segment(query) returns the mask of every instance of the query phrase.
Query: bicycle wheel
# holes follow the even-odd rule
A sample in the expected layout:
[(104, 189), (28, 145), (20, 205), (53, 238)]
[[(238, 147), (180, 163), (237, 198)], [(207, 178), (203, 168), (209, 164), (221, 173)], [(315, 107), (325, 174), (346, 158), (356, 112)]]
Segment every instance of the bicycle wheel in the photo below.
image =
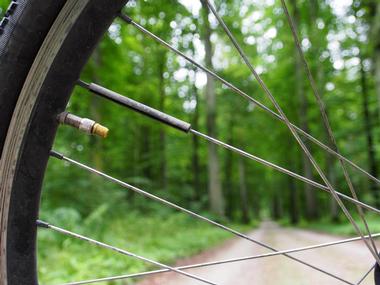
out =
[(51, 147), (57, 127), (57, 115), (64, 110), (76, 81), (78, 80), (80, 72), (98, 41), (127, 1), (123, 0), (108, 1), (104, 0), (85, 0), (81, 1), (71, 0), (63, 1), (26, 0), (12, 2), (1, 24), (0, 49), (0, 112), (0, 146), (2, 153), (0, 166), (1, 212), (1, 235), (0, 276), (1, 284), (15, 285), (20, 284), (37, 284), (36, 257), (36, 221), (38, 214), (41, 186)]
[[(280, 251), (264, 243), (194, 212), (112, 177), (51, 150), (58, 125), (57, 116), (64, 111), (73, 89), (76, 84), (110, 100), (135, 110), (184, 132), (197, 136), (279, 171), (332, 194), (338, 202), (353, 225), (357, 225), (340, 199), (342, 198), (354, 203), (359, 207), (380, 213), (380, 211), (358, 200), (336, 191), (329, 182), (316, 162), (315, 167), (325, 184), (321, 184), (197, 131), (189, 124), (106, 89), (101, 86), (80, 81), (80, 72), (103, 34), (121, 10), (128, 0), (85, 0), (81, 1), (69, 0), (58, 0), (47, 3), (43, 0), (13, 1), (0, 25), (0, 117), (0, 148), (1, 152), (0, 169), (1, 216), (0, 221), (1, 238), (0, 273), (1, 284), (9, 285), (24, 284), (38, 284), (36, 253), (36, 223), (38, 215), (42, 183), (48, 159), (52, 155), (103, 177), (124, 187), (211, 224), (272, 251), (272, 255), (280, 254), (347, 284), (354, 284), (344, 279), (316, 266), (288, 254), (296, 250)], [(250, 63), (234, 37), (208, 0), (203, 0), (204, 6), (211, 9), (242, 57), (274, 104), (278, 112), (272, 111), (212, 71), (196, 62), (138, 24), (126, 15), (121, 15), (121, 19), (138, 29), (192, 63), (197, 67), (217, 79), (233, 91), (266, 111), (286, 125), (313, 163), (314, 159), (307, 147), (298, 136), (302, 135), (337, 157), (350, 163), (366, 174), (370, 175), (352, 162), (291, 123)], [(187, 276), (207, 284), (216, 284), (180, 270), (133, 254), (40, 221), (39, 225), (66, 234), (151, 263)], [(378, 259), (375, 246), (368, 243), (359, 229), (357, 231), (373, 255)], [(377, 284), (379, 267), (377, 265), (375, 276)]]

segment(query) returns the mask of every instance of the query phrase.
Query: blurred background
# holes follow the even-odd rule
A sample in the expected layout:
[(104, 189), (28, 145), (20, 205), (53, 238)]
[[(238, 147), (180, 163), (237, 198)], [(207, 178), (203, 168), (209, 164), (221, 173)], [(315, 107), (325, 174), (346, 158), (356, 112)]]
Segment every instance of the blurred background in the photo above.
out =
[[(94, 96), (78, 87), (69, 103), (68, 110), (78, 115), (96, 120), (110, 129), (109, 137), (104, 140), (87, 136), (68, 127), (61, 127), (55, 143), (56, 150), (143, 189), (243, 231), (255, 228), (263, 220), (273, 220), (284, 226), (300, 226), (344, 235), (353, 234), (351, 227), (330, 195), (191, 135), (187, 135)], [(286, 126), (141, 33), (133, 27), (116, 20), (111, 26), (83, 72), (82, 79), (99, 84), (191, 123), (194, 128), (316, 181), (321, 180), (291, 135)], [(288, 5), (299, 31), (301, 45), (326, 106), (340, 152), (378, 178), (380, 125), (380, 2), (376, 0), (288, 0)], [(231, 236), (217, 229), (178, 213), (59, 161), (51, 160), (45, 181), (41, 216), (50, 222), (167, 263), (192, 255), (221, 242)], [(289, 26), (279, 0), (214, 0), (215, 5), (245, 50), (253, 64), (292, 122), (328, 145), (329, 141), (303, 65), (295, 47)], [(131, 0), (124, 11), (134, 20), (188, 55), (210, 68), (254, 98), (274, 109), (214, 18), (200, 1)], [(149, 268), (146, 264), (97, 249), (82, 243), (46, 232), (40, 232), (39, 266), (42, 283), (50, 284), (93, 277), (94, 272), (101, 276), (142, 271)], [(337, 159), (311, 144), (306, 142), (333, 185), (343, 193), (350, 195)], [(360, 199), (374, 206), (380, 206), (379, 186), (350, 167), (349, 172)], [(371, 230), (380, 229), (375, 217), (368, 214)], [(10, 1), (0, 0), (2, 14)], [(132, 284), (134, 280), (127, 280), (116, 284)]]

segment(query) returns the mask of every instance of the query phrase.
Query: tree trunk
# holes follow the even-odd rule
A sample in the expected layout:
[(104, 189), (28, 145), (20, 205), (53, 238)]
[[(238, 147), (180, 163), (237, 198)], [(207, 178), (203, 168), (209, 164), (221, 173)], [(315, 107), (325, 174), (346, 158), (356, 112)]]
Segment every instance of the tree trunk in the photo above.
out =
[(290, 193), (289, 198), (289, 215), (291, 224), (293, 224), (294, 225), (299, 223), (299, 207), (296, 183), (295, 184), (294, 178), (289, 176), (287, 179), (288, 179), (288, 185)]
[[(160, 188), (165, 189), (167, 185), (167, 174), (166, 151), (166, 138), (165, 129), (162, 125), (159, 132), (159, 146), (160, 163), (159, 174)], [(160, 96), (159, 103), (159, 109), (163, 112), (165, 112), (165, 106), (166, 96), (165, 91), (164, 76), (166, 60), (166, 53), (159, 53), (158, 75), (159, 83), (159, 92)]]
[[(96, 169), (101, 170), (103, 169), (102, 144), (101, 140), (95, 136), (90, 136), (90, 141), (89, 143), (93, 149), (92, 153), (91, 158), (93, 165), (95, 165)], [(91, 96), (90, 107), (90, 118), (100, 124), (102, 120), (100, 108), (102, 106), (101, 99), (97, 96)], [(99, 71), (102, 64), (101, 61), (101, 51), (98, 49), (96, 49), (93, 56), (94, 68), (91, 76), (93, 81), (99, 83), (98, 71)]]
[[(374, 65), (375, 83), (375, 88), (378, 100), (378, 110), (380, 110), (380, 39), (378, 44), (377, 42), (377, 45), (374, 50), (374, 59), (375, 67)], [(380, 34), (380, 31), (379, 32)], [(379, 113), (380, 115), (380, 112)], [(380, 121), (380, 118), (379, 119)]]
[(378, 100), (378, 108), (380, 111), (380, 35), (380, 2), (378, 1), (374, 1), (373, 6), (374, 7), (373, 11), (372, 32), (372, 36), (374, 48), (374, 68), (375, 84), (375, 88)]
[[(295, 225), (299, 223), (300, 217), (300, 211), (299, 194), (298, 190), (297, 185), (294, 178), (289, 176), (286, 177), (288, 184), (289, 194), (288, 198), (289, 203), (288, 208), (288, 213), (290, 220), (291, 224)], [(292, 145), (293, 141), (290, 141), (288, 146), (289, 152), (288, 161), (288, 165), (297, 165), (297, 161), (294, 160), (298, 158), (294, 155), (294, 146)], [(299, 167), (294, 167), (297, 168)]]
[[(199, 137), (197, 136), (192, 136), (192, 166), (194, 195), (193, 198), (196, 202), (201, 200), (201, 190), (200, 173), (199, 150)], [(194, 82), (193, 89), (193, 97), (196, 102), (196, 105), (192, 119), (192, 125), (194, 129), (199, 129), (199, 101), (198, 90)]]
[(250, 220), (249, 213), (248, 199), (247, 194), (247, 190), (245, 168), (245, 162), (243, 158), (239, 156), (239, 183), (240, 195), (241, 215), (241, 219), (242, 223), (247, 224), (248, 224)]
[[(334, 157), (330, 154), (326, 154), (326, 165), (327, 175), (330, 182), (333, 187), (336, 183), (336, 177), (334, 167)], [(335, 199), (331, 197), (330, 202), (330, 217), (331, 221), (335, 223), (339, 222), (339, 215), (340, 209)]]
[(260, 199), (261, 197), (259, 192), (255, 189), (254, 193), (250, 193), (251, 195), (247, 194), (249, 201), (251, 201), (250, 206), (252, 215), (251, 218), (252, 219), (260, 220), (261, 218), (261, 203)]
[[(364, 122), (365, 132), (367, 144), (367, 150), (369, 169), (371, 174), (376, 178), (378, 174), (378, 171), (376, 161), (376, 155), (374, 142), (374, 138), (371, 119), (371, 115), (369, 109), (369, 98), (366, 74), (364, 68), (362, 58), (361, 59), (360, 64), (361, 80), (361, 84), (362, 104), (364, 119), (363, 117)], [(371, 181), (371, 189), (373, 196), (375, 200), (375, 205), (378, 209), (380, 207), (379, 194), (379, 190), (380, 190), (376, 182)]]
[[(319, 4), (317, 0), (311, 0), (310, 2), (311, 8), (310, 6), (311, 16), (310, 18), (311, 22), (310, 24), (311, 28), (311, 35), (313, 44), (312, 46), (313, 58), (320, 59), (320, 51), (322, 46), (320, 33), (317, 27), (316, 23), (319, 12)], [(325, 160), (327, 173), (327, 177), (332, 186), (335, 186), (336, 180), (336, 176), (334, 172), (334, 166), (335, 158), (329, 153), (325, 151)], [(322, 65), (317, 63), (314, 68), (314, 72), (316, 75), (316, 81), (318, 92), (323, 101), (323, 88), (325, 84), (324, 81), (324, 74)], [(330, 213), (332, 222), (337, 222), (339, 219), (339, 208), (337, 203), (335, 199), (331, 195), (330, 202)], [(326, 139), (327, 145), (332, 149), (336, 149), (335, 145), (329, 136), (328, 127), (323, 123), (324, 127), (323, 129), (324, 135)], [(328, 111), (326, 106), (326, 108), (326, 114)]]
[(282, 216), (282, 212), (281, 201), (278, 194), (279, 193), (275, 193), (272, 200), (272, 218), (275, 220), (279, 220)]
[[(308, 112), (308, 102), (307, 97), (305, 93), (304, 86), (303, 67), (302, 60), (300, 56), (296, 47), (295, 48), (294, 52), (295, 54), (295, 85), (297, 98), (299, 98), (300, 105), (299, 112), (300, 126), (305, 132), (309, 133)], [(309, 184), (305, 184), (306, 210), (306, 217), (311, 220), (315, 219), (318, 217), (316, 196), (315, 191)], [(303, 169), (304, 175), (307, 178), (313, 180), (312, 166), (310, 161), (306, 154), (302, 152)], [(294, 25), (299, 26), (299, 20), (300, 16), (296, 1), (292, 0)], [(302, 139), (307, 148), (310, 149), (310, 144), (306, 139)]]
[(141, 168), (142, 172), (142, 176), (145, 177), (151, 181), (152, 180), (152, 176), (151, 149), (150, 142), (151, 134), (151, 130), (149, 126), (142, 126), (140, 130), (140, 140), (141, 144), (140, 151), (140, 162), (142, 166)]
[[(210, 208), (212, 212), (220, 216), (224, 216), (224, 200), (221, 183), (219, 170), (220, 168), (219, 163), (219, 159), (216, 145), (212, 143), (208, 143), (208, 187), (210, 204)], [(207, 77), (207, 83), (205, 89), (205, 93), (207, 109), (207, 123), (206, 121), (208, 135), (215, 137), (217, 133), (216, 126), (216, 98), (214, 78), (208, 74)], [(205, 47), (205, 59), (206, 67), (212, 70), (213, 68), (212, 60), (213, 56), (213, 50), (211, 40), (211, 36), (212, 32), (208, 18), (209, 12), (207, 4), (202, 0), (203, 10), (203, 26), (204, 30), (203, 35), (203, 39)]]
[[(234, 196), (233, 170), (233, 154), (230, 150), (226, 153), (225, 162), (225, 192), (227, 200), (226, 203), (226, 215), (229, 219), (233, 218), (235, 201)], [(228, 130), (228, 134), (227, 143), (231, 145), (233, 145), (233, 120), (231, 117), (232, 113), (229, 117)]]

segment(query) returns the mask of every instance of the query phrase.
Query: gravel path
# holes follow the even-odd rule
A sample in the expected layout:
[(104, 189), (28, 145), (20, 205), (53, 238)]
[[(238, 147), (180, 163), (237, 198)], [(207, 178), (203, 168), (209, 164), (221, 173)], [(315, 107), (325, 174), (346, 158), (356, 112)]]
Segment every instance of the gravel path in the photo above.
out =
[[(256, 285), (310, 285), (325, 285), (346, 284), (282, 256), (275, 256), (254, 260), (189, 270), (187, 271), (221, 285), (231, 284), (236, 285)], [(373, 264), (373, 259), (363, 243), (360, 241), (352, 243), (339, 245), (297, 253), (293, 253), (292, 255), (322, 268), (343, 278), (355, 284)], [(264, 242), (280, 250), (305, 246), (337, 240), (344, 238), (311, 231), (289, 228), (283, 228), (271, 222), (264, 222), (261, 227), (248, 234), (252, 237)], [(218, 247), (188, 259), (179, 261), (176, 265), (182, 265), (259, 254), (269, 251), (242, 239), (235, 238)], [(166, 273), (144, 279), (138, 285), (197, 285), (203, 283), (172, 273)], [(373, 272), (360, 284), (373, 285)]]

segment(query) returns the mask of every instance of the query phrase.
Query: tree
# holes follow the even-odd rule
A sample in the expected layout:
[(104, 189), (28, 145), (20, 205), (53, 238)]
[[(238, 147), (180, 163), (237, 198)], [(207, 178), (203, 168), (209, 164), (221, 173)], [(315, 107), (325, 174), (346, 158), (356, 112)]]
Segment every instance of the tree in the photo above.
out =
[[(378, 110), (380, 110), (380, 35), (380, 1), (374, 1), (372, 5), (375, 9), (372, 26), (372, 38), (374, 49), (373, 55), (374, 59), (374, 70), (375, 90), (377, 95), (378, 101)], [(375, 147), (372, 142), (373, 142), (372, 136), (371, 121), (367, 121), (371, 118), (368, 116), (365, 123), (367, 136), (368, 149), (369, 163), (371, 174), (377, 177), (378, 173), (377, 169)], [(375, 193), (376, 205), (378, 207), (380, 206), (379, 191), (379, 185), (372, 183), (372, 188)], [(366, 109), (365, 104), (366, 99), (365, 98), (364, 91), (362, 88), (364, 102), (363, 108)], [(362, 73), (362, 80), (365, 79), (365, 73)], [(363, 86), (363, 80), (362, 83)]]
[[(300, 125), (303, 130), (308, 133), (310, 132), (308, 118), (308, 110), (309, 108), (307, 95), (305, 91), (303, 71), (303, 66), (301, 58), (298, 51), (296, 46), (294, 51), (295, 57), (295, 86), (297, 98), (299, 98), (300, 105), (299, 108), (299, 117)], [(316, 219), (318, 215), (317, 206), (317, 200), (315, 192), (309, 184), (305, 184), (306, 210), (306, 214), (309, 219)], [(309, 179), (313, 180), (313, 171), (311, 163), (308, 158), (306, 154), (302, 151), (303, 170), (304, 176)], [(296, 1), (292, 0), (291, 2), (293, 7), (293, 17), (295, 25), (299, 27), (299, 20), (300, 16)], [(308, 140), (304, 139), (303, 141), (306, 147), (310, 150), (310, 145)]]
[(249, 223), (250, 219), (249, 212), (248, 197), (247, 192), (246, 171), (245, 163), (244, 158), (240, 157), (239, 158), (238, 162), (239, 176), (239, 183), (241, 207), (241, 214), (242, 212), (241, 219), (242, 223), (247, 224)]
[[(208, 143), (208, 172), (209, 176), (208, 187), (211, 211), (223, 217), (225, 213), (224, 205), (224, 200), (220, 176), (220, 170), (217, 146), (212, 143)], [(206, 125), (208, 136), (216, 137), (217, 133), (216, 116), (216, 103), (215, 80), (211, 75), (207, 75), (207, 83), (205, 89), (207, 120)], [(213, 69), (212, 59), (214, 54), (211, 39), (212, 32), (209, 20), (209, 9), (206, 2), (202, 0), (203, 12), (203, 38), (205, 49), (205, 58), (206, 68)]]
[[(92, 158), (94, 164), (97, 169), (102, 170), (103, 166), (102, 149), (103, 149), (100, 139), (92, 135), (90, 138), (90, 143), (94, 150), (91, 158)], [(90, 103), (90, 114), (92, 119), (101, 124), (102, 120), (101, 109), (101, 99), (96, 96), (92, 96)], [(92, 77), (93, 82), (100, 84), (98, 75), (96, 71), (101, 67), (101, 51), (98, 47), (95, 51), (93, 55), (93, 73)]]
[[(200, 145), (198, 136), (192, 136), (192, 156), (191, 161), (192, 165), (193, 181), (194, 201), (200, 201), (202, 192), (201, 189), (201, 179), (200, 175), (201, 169), (199, 153)], [(194, 81), (190, 88), (191, 95), (191, 99), (195, 101), (195, 106), (191, 122), (194, 129), (199, 129), (200, 124), (199, 120), (200, 114), (200, 108), (199, 91)], [(194, 67), (193, 70), (194, 74), (196, 74), (196, 70)], [(194, 55), (194, 49), (193, 52)]]
[[(157, 72), (158, 79), (159, 101), (159, 109), (163, 112), (165, 112), (166, 97), (165, 86), (165, 81), (164, 74), (166, 70), (166, 50), (157, 52), (158, 57), (157, 58), (158, 65)], [(161, 126), (159, 133), (159, 144), (160, 156), (159, 171), (160, 185), (163, 190), (167, 187), (167, 172), (166, 149), (166, 139), (165, 126)]]
[[(363, 116), (363, 121), (366, 139), (367, 144), (367, 148), (368, 164), (370, 172), (374, 177), (378, 177), (378, 170), (376, 162), (376, 155), (374, 142), (374, 138), (371, 115), (369, 109), (369, 97), (368, 90), (367, 77), (365, 69), (363, 63), (363, 59), (364, 58), (360, 57), (360, 79), (362, 100)], [(376, 208), (380, 206), (379, 195), (379, 190), (380, 190), (378, 186), (375, 182), (371, 181), (371, 189), (375, 199)]]
[(371, 11), (370, 13), (373, 19), (372, 20), (372, 38), (374, 49), (373, 58), (374, 56), (374, 69), (375, 85), (375, 89), (377, 94), (378, 102), (378, 107), (380, 111), (380, 35), (380, 2), (378, 1), (372, 1), (370, 5), (371, 5)]

